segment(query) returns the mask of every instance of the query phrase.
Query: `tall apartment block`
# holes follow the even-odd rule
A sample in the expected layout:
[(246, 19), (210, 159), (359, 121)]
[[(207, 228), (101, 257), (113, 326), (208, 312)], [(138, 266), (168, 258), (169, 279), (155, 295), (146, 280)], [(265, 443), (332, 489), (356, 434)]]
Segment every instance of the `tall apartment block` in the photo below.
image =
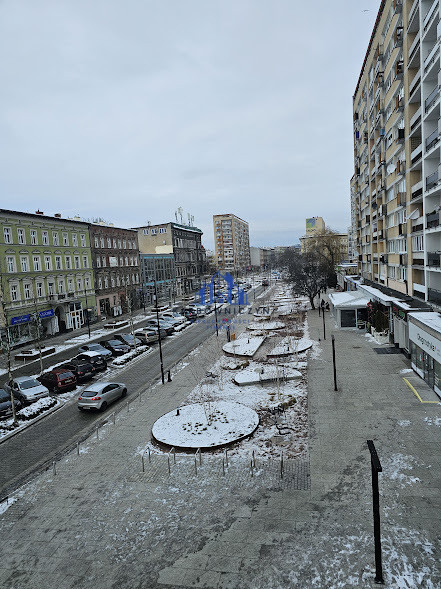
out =
[(232, 214), (226, 214), (222, 215), (213, 215), (215, 250), (215, 262), (219, 270), (231, 272), (238, 271), (242, 271), (251, 266), (249, 239), (249, 226), (247, 222)]
[(351, 180), (351, 215), (358, 256), (359, 273), (365, 280), (384, 285), (404, 295), (410, 295), (441, 306), (441, 212), (440, 121), (440, 46), (441, 32), (439, 0), (382, 0), (353, 98), (354, 162), (355, 173)]

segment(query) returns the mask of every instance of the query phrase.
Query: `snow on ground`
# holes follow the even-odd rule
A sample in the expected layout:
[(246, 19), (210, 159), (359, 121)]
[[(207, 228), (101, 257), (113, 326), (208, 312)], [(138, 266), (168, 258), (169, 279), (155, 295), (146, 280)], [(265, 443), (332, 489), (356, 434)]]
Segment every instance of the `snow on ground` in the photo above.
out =
[(431, 418), (432, 417), (427, 417), (423, 420), (429, 425), (434, 425), (438, 427), (441, 427), (441, 418), (437, 417)]
[(420, 482), (419, 478), (410, 476), (400, 471), (404, 470), (413, 470), (413, 464), (417, 461), (412, 457), (397, 453), (383, 459), (382, 458), (383, 474), (384, 476), (394, 481), (398, 481), (401, 487)]
[(190, 448), (203, 448), (214, 447), (230, 443), (250, 434), (255, 430), (259, 422), (258, 414), (250, 408), (235, 402), (219, 401), (205, 401), (207, 402), (186, 405), (164, 415), (157, 420), (153, 426), (152, 433), (156, 440), (175, 447)]
[(253, 369), (249, 368), (241, 370), (239, 373), (234, 376), (234, 382), (239, 385), (243, 386), (247, 385), (258, 384), (276, 381), (292, 380), (302, 378), (302, 373), (295, 369), (281, 366), (270, 365), (272, 366)]
[(313, 346), (314, 342), (306, 338), (296, 338), (292, 336), (287, 336), (267, 354), (268, 357), (272, 357), (283, 356), (291, 355), (295, 353), (301, 353), (309, 349)]
[(246, 334), (242, 334), (239, 338), (228, 343), (224, 344), (222, 348), (224, 352), (240, 356), (248, 356), (252, 357), (263, 343), (266, 339), (265, 336), (256, 337), (252, 336), (247, 336)]

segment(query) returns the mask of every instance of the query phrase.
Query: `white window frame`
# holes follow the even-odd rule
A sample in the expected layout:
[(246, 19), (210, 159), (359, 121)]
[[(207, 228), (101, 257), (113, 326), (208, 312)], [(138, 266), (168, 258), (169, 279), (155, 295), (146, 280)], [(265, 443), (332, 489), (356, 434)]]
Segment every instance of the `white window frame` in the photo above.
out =
[(3, 228), (4, 238), (4, 243), (7, 244), (11, 244), (13, 243), (12, 238), (12, 232), (11, 227), (5, 227)]

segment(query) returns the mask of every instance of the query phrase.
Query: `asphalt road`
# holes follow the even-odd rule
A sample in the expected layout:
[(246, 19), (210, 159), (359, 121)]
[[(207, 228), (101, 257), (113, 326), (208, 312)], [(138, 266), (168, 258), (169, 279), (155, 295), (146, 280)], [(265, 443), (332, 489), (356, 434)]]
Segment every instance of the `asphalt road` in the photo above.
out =
[[(75, 400), (0, 444), (0, 499), (7, 495), (30, 478), (32, 474), (46, 468), (95, 430), (98, 423), (102, 423), (114, 412), (125, 406), (126, 401), (119, 401), (112, 405), (103, 413), (78, 412)], [(170, 369), (215, 332), (215, 314), (211, 313), (204, 322), (199, 321), (172, 338), (163, 340), (163, 357), (165, 377)], [(128, 390), (128, 401), (141, 391), (146, 395), (151, 384), (161, 378), (159, 352), (157, 344), (153, 352), (144, 358), (136, 360), (118, 373), (115, 380), (126, 383)], [(221, 324), (224, 318), (233, 318), (233, 305), (229, 314), (222, 312), (218, 314), (218, 323)], [(61, 355), (55, 361), (60, 361), (64, 359)], [(226, 341), (225, 335), (220, 332), (222, 339)], [(54, 355), (49, 362), (54, 364)], [(256, 294), (261, 292), (258, 286)], [(74, 355), (71, 350), (68, 357)]]

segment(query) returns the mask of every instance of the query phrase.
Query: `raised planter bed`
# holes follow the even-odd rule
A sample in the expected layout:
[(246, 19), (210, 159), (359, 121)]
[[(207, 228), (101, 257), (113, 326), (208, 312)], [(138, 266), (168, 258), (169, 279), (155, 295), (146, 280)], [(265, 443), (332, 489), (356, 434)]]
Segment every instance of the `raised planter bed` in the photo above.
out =
[[(29, 349), (27, 350), (23, 350), (19, 353), (15, 355), (15, 360), (33, 360), (39, 358), (39, 349)], [(41, 353), (42, 357), (55, 353), (55, 347), (42, 347)]]
[(129, 321), (118, 321), (114, 322), (110, 322), (104, 325), (103, 327), (104, 329), (113, 330), (121, 328), (126, 326), (129, 325)]

